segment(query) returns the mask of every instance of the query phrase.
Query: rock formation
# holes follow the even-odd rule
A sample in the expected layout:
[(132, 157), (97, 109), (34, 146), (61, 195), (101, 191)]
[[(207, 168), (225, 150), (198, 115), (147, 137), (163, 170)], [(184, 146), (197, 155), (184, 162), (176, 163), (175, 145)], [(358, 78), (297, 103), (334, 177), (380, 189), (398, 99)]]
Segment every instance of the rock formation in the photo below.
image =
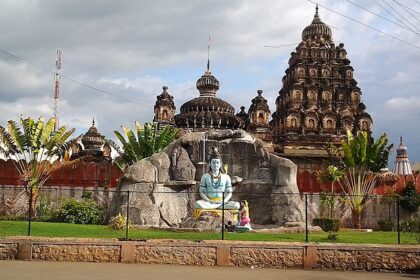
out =
[(289, 160), (267, 152), (262, 141), (241, 130), (221, 130), (223, 131), (197, 132), (188, 133), (171, 144), (163, 151), (148, 158), (144, 159), (129, 167), (122, 179), (119, 188), (120, 192), (115, 197), (113, 203), (114, 213), (126, 213), (127, 205), (127, 195), (129, 190), (130, 219), (133, 224), (156, 226), (178, 226), (192, 214), (194, 204), (199, 195), (197, 189), (202, 174), (208, 170), (207, 162), (212, 146), (216, 146), (222, 155), (223, 163), (228, 165), (228, 173), (235, 182), (233, 200), (248, 200), (250, 207), (250, 214), (252, 223), (261, 224), (274, 224), (283, 225), (289, 222), (303, 222), (304, 218), (303, 203), (296, 184), (296, 165)]

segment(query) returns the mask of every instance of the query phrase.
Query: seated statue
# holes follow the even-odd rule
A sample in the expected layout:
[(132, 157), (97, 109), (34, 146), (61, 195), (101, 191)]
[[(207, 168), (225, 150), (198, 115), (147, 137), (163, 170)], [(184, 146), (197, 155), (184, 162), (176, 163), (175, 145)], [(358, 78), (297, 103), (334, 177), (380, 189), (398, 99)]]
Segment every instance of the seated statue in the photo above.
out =
[(250, 222), (251, 221), (249, 215), (249, 208), (248, 203), (246, 200), (242, 200), (240, 203), (239, 216), (237, 225), (235, 226), (235, 230), (241, 232), (248, 231), (252, 230)]
[[(231, 179), (229, 175), (225, 174), (223, 170), (221, 169), (222, 165), (221, 155), (217, 150), (217, 148), (213, 147), (213, 151), (210, 160), (210, 168), (209, 172), (204, 174), (201, 178), (199, 190), (200, 195), (202, 199), (197, 201), (195, 205), (196, 209), (204, 210), (217, 209), (222, 209), (223, 203), (226, 210), (239, 209), (240, 206), (238, 202), (230, 201), (232, 194), (232, 188)], [(224, 194), (224, 202), (223, 199), (223, 192)]]

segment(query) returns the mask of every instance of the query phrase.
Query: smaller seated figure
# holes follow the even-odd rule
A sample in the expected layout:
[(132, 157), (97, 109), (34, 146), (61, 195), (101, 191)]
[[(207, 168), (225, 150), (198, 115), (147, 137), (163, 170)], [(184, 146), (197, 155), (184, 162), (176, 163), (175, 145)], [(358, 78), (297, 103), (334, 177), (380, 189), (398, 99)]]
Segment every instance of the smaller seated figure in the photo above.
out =
[(237, 232), (238, 231), (247, 231), (252, 230), (250, 223), (249, 212), (249, 208), (248, 203), (245, 199), (240, 202), (240, 206), (238, 216), (238, 223), (235, 228)]
[(195, 210), (201, 210), (222, 209), (224, 204), (224, 209), (229, 210), (235, 210), (239, 209), (239, 203), (234, 201), (230, 201), (232, 194), (232, 188), (231, 179), (229, 175), (225, 174), (221, 167), (222, 167), (222, 163), (221, 156), (216, 147), (213, 147), (213, 151), (210, 160), (210, 170), (202, 176), (199, 189), (200, 196), (202, 199), (197, 201), (195, 205)]

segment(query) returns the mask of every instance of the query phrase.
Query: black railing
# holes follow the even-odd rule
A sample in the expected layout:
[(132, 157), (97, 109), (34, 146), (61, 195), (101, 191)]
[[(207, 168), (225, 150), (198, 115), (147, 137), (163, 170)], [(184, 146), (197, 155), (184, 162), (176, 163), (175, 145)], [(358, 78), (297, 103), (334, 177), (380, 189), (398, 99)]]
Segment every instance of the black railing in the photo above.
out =
[[(349, 199), (358, 197), (339, 194), (334, 195), (309, 193), (281, 193), (271, 192), (267, 193), (261, 192), (246, 192), (234, 191), (232, 200), (248, 200), (251, 213), (251, 224), (258, 224), (261, 220), (262, 213), (270, 213), (266, 215), (274, 216), (283, 210), (279, 208), (277, 200), (289, 195), (288, 199), (292, 198), (299, 202), (303, 217), (299, 222), (304, 223), (305, 238), (301, 241), (309, 242), (310, 238), (312, 219), (318, 217), (332, 218), (341, 220), (343, 222), (342, 216), (347, 216), (347, 223), (350, 210), (348, 203)], [(110, 213), (111, 205), (111, 201), (119, 195), (124, 194), (128, 198), (120, 204), (122, 211), (125, 207), (125, 235), (124, 237), (127, 241), (130, 237), (130, 222), (137, 211), (129, 211), (133, 206), (133, 195), (140, 195), (151, 196), (151, 191), (138, 191), (130, 190), (122, 191), (99, 188), (91, 189), (59, 188), (43, 187), (41, 194), (50, 196), (48, 203), (52, 205), (43, 205), (42, 195), (38, 197), (37, 208), (41, 209), (58, 207), (60, 203), (60, 196), (67, 198), (75, 197), (80, 198), (81, 194), (86, 191), (93, 193), (93, 199), (100, 201), (108, 200), (106, 212)], [(401, 244), (401, 229), (399, 196), (391, 197), (386, 204), (377, 201), (385, 201), (386, 196), (372, 195), (363, 196), (366, 201), (364, 213), (360, 213), (366, 219), (370, 219), (370, 225), (378, 226), (373, 223), (380, 221), (378, 217), (385, 217), (382, 210), (378, 215), (373, 208), (377, 207), (388, 208), (388, 216), (386, 219), (396, 233), (396, 243)], [(31, 224), (38, 219), (40, 214), (32, 207), (34, 198), (33, 189), (16, 186), (0, 186), (0, 190), (3, 198), (0, 202), (0, 215), (4, 219), (13, 219), (12, 214), (5, 215), (6, 209), (6, 202), (9, 195), (9, 202), (13, 196), (20, 192), (26, 192), (28, 199), (27, 209), (19, 212), (26, 213), (28, 224), (27, 233), (29, 237), (32, 233)], [(224, 240), (226, 236), (226, 223), (228, 220), (225, 215), (226, 211), (233, 211), (230, 209), (226, 209), (223, 203), (218, 210), (221, 210), (221, 223), (220, 227), (221, 239)], [(191, 192), (188, 189), (184, 191), (153, 192), (154, 195), (172, 195), (177, 196), (181, 195), (189, 197), (194, 194), (196, 199), (200, 199), (199, 193)], [(330, 212), (328, 208), (331, 204), (325, 206), (325, 196), (329, 196), (330, 201), (333, 201), (334, 216), (330, 217), (326, 217), (322, 212)], [(258, 215), (252, 211), (260, 207)], [(271, 218), (267, 216), (267, 221), (262, 221), (267, 224)], [(224, 202), (226, 193), (221, 193)], [(192, 209), (190, 209), (189, 215), (185, 217), (192, 216)], [(10, 201), (7, 206), (11, 208)], [(22, 218), (21, 215), (15, 219)], [(229, 225), (232, 226), (231, 220)]]

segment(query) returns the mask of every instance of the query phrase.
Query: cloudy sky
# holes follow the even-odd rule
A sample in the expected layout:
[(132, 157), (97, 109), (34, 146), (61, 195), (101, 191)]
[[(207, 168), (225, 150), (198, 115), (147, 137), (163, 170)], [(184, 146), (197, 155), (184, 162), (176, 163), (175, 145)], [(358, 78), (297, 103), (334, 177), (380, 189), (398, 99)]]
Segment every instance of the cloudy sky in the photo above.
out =
[[(133, 126), (134, 121), (146, 122), (152, 120), (156, 96), (162, 92), (162, 86), (167, 85), (175, 100), (178, 110), (184, 102), (199, 95), (194, 84), (206, 69), (208, 37), (211, 33), (211, 70), (221, 83), (219, 97), (228, 101), (237, 109), (243, 104), (248, 108), (258, 89), (262, 89), (272, 111), (290, 55), (301, 40), (301, 32), (313, 19), (315, 5), (307, 0), (214, 0), (210, 1), (130, 0), (110, 1), (106, 0), (30, 1), (0, 0), (0, 122), (3, 126), (10, 119), (18, 120), (21, 115), (35, 117), (42, 115), (49, 117), (53, 115), (53, 78), (56, 50), (60, 48), (64, 52), (59, 108), (60, 124), (77, 128), (78, 133), (86, 132), (94, 118), (100, 132), (113, 139), (113, 131), (122, 125)], [(398, 146), (400, 134), (404, 137), (411, 161), (420, 162), (420, 0), (414, 0), (334, 0), (320, 0), (320, 18), (332, 28), (334, 40), (345, 44), (351, 64), (355, 69), (354, 76), (363, 92), (363, 100), (374, 121), (374, 136), (387, 131), (392, 142)], [(370, 26), (370, 28), (351, 20), (347, 17)], [(395, 151), (390, 161), (394, 161)]]

